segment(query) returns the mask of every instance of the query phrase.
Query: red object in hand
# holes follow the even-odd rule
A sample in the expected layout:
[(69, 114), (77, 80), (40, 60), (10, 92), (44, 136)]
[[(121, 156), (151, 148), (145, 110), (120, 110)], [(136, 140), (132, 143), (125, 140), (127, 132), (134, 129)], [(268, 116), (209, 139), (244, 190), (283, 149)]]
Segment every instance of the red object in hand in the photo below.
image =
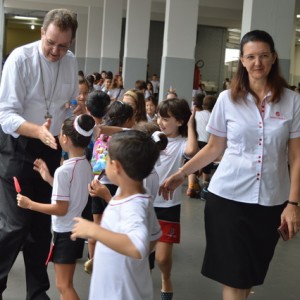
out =
[(21, 188), (17, 178), (14, 176), (13, 178), (16, 192), (19, 193), (21, 192)]

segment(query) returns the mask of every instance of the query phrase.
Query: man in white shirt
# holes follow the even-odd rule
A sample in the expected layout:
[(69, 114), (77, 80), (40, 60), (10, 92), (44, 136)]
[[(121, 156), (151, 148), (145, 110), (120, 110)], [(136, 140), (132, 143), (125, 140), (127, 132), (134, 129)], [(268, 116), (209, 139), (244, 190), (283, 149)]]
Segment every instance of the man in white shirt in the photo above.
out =
[(75, 37), (78, 24), (74, 13), (65, 9), (55, 9), (46, 14), (41, 31), (41, 40), (15, 49), (11, 54), (4, 65), (0, 90), (0, 226), (1, 230), (0, 239), (0, 300), (6, 287), (8, 273), (13, 265), (18, 253), (22, 249), (25, 263), (26, 273), (27, 292), (26, 299), (44, 300), (49, 298), (46, 292), (49, 288), (49, 281), (45, 264), (51, 241), (50, 216), (21, 209), (17, 206), (16, 195), (13, 185), (13, 175), (19, 179), (23, 194), (39, 202), (50, 203), (51, 191), (51, 186), (44, 182), (40, 175), (33, 170), (33, 161), (37, 158), (42, 158), (48, 164), (51, 175), (60, 164), (61, 152), (57, 138), (66, 115), (65, 103), (78, 96), (77, 62), (73, 53), (68, 50)]

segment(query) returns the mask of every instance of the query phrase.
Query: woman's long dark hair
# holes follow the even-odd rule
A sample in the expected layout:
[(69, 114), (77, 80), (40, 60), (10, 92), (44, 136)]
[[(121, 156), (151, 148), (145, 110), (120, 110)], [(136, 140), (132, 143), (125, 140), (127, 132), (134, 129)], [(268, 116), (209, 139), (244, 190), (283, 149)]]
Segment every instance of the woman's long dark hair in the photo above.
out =
[[(278, 60), (277, 53), (275, 49), (274, 42), (272, 38), (267, 32), (259, 30), (253, 30), (244, 35), (241, 41), (240, 46), (240, 57), (244, 56), (243, 49), (245, 44), (249, 42), (262, 42), (268, 44), (270, 48), (270, 52), (276, 55), (276, 58), (274, 62), (268, 75), (267, 83), (269, 87), (272, 94), (271, 97), (270, 102), (278, 102), (283, 91), (288, 85), (284, 78), (281, 76), (279, 66)], [(231, 83), (231, 96), (234, 101), (238, 101), (240, 99), (245, 99), (247, 94), (250, 92), (258, 101), (258, 97), (255, 92), (251, 90), (249, 83), (249, 76), (247, 70), (239, 59), (238, 65), (237, 72)]]

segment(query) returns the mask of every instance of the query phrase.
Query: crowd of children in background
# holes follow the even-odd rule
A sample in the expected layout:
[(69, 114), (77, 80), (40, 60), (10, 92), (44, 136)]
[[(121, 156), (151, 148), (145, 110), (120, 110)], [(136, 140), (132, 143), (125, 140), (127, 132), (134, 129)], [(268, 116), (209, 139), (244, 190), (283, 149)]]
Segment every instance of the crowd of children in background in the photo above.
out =
[[(71, 118), (66, 119), (61, 132), (60, 141), (64, 154), (61, 167), (55, 172), (54, 179), (50, 176), (44, 161), (36, 160), (35, 168), (46, 182), (53, 185), (52, 204), (38, 204), (24, 196), (18, 194), (18, 206), (53, 215), (54, 246), (49, 260), (54, 262), (58, 288), (61, 299), (79, 299), (72, 283), (77, 258), (83, 255), (83, 238), (88, 240), (88, 259), (85, 264), (85, 271), (92, 274), (89, 299), (153, 299), (151, 271), (156, 263), (161, 273), (161, 299), (173, 299), (173, 288), (171, 278), (173, 244), (180, 243), (180, 215), (182, 196), (180, 189), (176, 189), (171, 200), (165, 201), (158, 193), (160, 184), (171, 174), (183, 165), (185, 159), (190, 159), (202, 147), (207, 143), (208, 138), (205, 129), (211, 111), (216, 100), (213, 96), (197, 95), (193, 98), (192, 110), (187, 100), (178, 98), (174, 89), (170, 89), (165, 100), (158, 102), (159, 82), (156, 73), (148, 82), (137, 80), (133, 89), (124, 90), (122, 76), (103, 71), (85, 76), (81, 70), (79, 74), (79, 93), (76, 107)], [(198, 178), (194, 174), (189, 180), (188, 196), (195, 196), (195, 188)], [(200, 173), (205, 184), (209, 181), (210, 165)]]

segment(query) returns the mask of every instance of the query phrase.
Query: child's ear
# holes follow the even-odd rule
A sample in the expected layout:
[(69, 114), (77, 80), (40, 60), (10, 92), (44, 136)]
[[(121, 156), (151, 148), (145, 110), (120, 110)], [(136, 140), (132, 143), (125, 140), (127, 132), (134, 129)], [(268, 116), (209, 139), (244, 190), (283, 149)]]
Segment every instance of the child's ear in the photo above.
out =
[(182, 126), (183, 124), (183, 120), (178, 120), (177, 123), (178, 127)]
[(113, 160), (111, 161), (113, 169), (116, 174), (121, 174), (119, 173), (123, 170), (122, 166), (119, 161), (115, 160)]
[(64, 134), (62, 134), (61, 140), (63, 144), (66, 144), (68, 141), (68, 137)]

